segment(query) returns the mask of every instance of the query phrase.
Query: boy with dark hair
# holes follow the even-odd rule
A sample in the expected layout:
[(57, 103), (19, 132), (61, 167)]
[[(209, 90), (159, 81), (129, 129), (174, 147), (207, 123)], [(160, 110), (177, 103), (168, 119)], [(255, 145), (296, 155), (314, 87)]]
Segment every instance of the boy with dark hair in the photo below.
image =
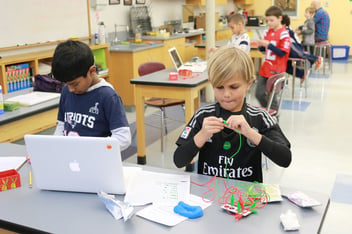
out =
[(56, 79), (66, 84), (61, 93), (58, 116), (58, 124), (56, 128), (55, 135), (78, 136), (113, 137), (117, 138), (120, 144), (121, 150), (127, 149), (131, 142), (131, 134), (120, 96), (115, 91), (111, 85), (103, 79), (98, 77), (96, 73), (96, 67), (94, 64), (94, 57), (90, 48), (83, 42), (69, 40), (59, 44), (55, 50), (52, 62), (52, 73)]
[[(287, 63), (291, 46), (290, 37), (286, 29), (281, 25), (282, 17), (282, 10), (276, 6), (272, 6), (267, 9), (265, 13), (267, 24), (269, 26), (269, 30), (265, 33), (264, 38), (257, 41), (258, 46), (261, 51), (265, 51), (265, 59), (260, 69), (257, 81), (256, 96), (261, 106), (266, 106), (267, 104), (268, 97), (266, 93), (266, 85), (267, 79), (276, 74), (278, 74), (286, 71)], [(273, 109), (276, 109), (278, 105), (276, 98), (274, 98), (272, 105)]]

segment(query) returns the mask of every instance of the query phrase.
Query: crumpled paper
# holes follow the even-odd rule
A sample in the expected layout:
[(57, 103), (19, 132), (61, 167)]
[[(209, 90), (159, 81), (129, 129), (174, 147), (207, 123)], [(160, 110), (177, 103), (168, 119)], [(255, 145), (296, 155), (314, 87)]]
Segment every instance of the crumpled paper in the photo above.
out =
[(300, 227), (299, 221), (298, 220), (296, 214), (289, 209), (286, 213), (282, 213), (280, 216), (281, 224), (282, 222), (285, 231), (287, 231), (298, 230)]
[(110, 195), (102, 191), (98, 192), (98, 194), (100, 199), (108, 210), (113, 216), (116, 220), (117, 220), (123, 217), (124, 221), (126, 221), (132, 217), (133, 215), (134, 208), (129, 204), (119, 200), (115, 199), (115, 195)]

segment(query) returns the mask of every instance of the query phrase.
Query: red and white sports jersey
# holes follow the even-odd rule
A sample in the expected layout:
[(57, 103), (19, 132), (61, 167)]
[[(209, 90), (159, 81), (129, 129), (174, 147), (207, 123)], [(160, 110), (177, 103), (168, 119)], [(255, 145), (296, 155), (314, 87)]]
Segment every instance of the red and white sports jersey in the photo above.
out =
[(269, 29), (264, 37), (265, 40), (269, 41), (269, 43), (286, 53), (283, 57), (280, 57), (267, 47), (265, 55), (265, 60), (260, 69), (259, 74), (264, 77), (268, 78), (275, 74), (281, 73), (286, 71), (287, 62), (289, 55), (291, 45), (290, 38), (289, 34), (285, 28), (285, 26), (275, 31), (273, 29)]

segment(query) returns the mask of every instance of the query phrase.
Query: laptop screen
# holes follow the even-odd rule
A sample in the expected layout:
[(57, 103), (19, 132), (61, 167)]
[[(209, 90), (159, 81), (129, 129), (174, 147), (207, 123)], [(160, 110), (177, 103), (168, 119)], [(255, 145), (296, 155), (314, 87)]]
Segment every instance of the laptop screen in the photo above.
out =
[(175, 47), (172, 48), (168, 50), (168, 51), (173, 62), (176, 68), (177, 69), (182, 66), (183, 63), (181, 58)]

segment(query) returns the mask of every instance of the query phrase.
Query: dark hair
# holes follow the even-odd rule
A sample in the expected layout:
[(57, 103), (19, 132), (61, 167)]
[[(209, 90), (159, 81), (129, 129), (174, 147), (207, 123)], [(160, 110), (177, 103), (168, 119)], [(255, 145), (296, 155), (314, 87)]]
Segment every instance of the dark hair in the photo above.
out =
[(56, 48), (53, 56), (52, 65), (52, 73), (54, 78), (62, 82), (68, 82), (73, 80), (81, 76), (86, 77), (88, 71), (91, 66), (94, 65), (94, 57), (92, 52), (88, 45), (82, 42), (78, 41), (67, 40), (67, 41), (60, 43)]
[(290, 17), (286, 14), (284, 15), (283, 15), (282, 19), (281, 24), (286, 26), (286, 27), (290, 26)]
[(233, 13), (235, 14), (230, 14), (227, 18), (228, 22), (233, 22), (237, 24), (238, 23), (243, 23), (243, 24), (245, 23), (243, 15), (242, 15), (238, 13)]
[(265, 16), (274, 16), (278, 17), (283, 15), (282, 9), (280, 7), (276, 6), (272, 6), (268, 8), (265, 12)]

